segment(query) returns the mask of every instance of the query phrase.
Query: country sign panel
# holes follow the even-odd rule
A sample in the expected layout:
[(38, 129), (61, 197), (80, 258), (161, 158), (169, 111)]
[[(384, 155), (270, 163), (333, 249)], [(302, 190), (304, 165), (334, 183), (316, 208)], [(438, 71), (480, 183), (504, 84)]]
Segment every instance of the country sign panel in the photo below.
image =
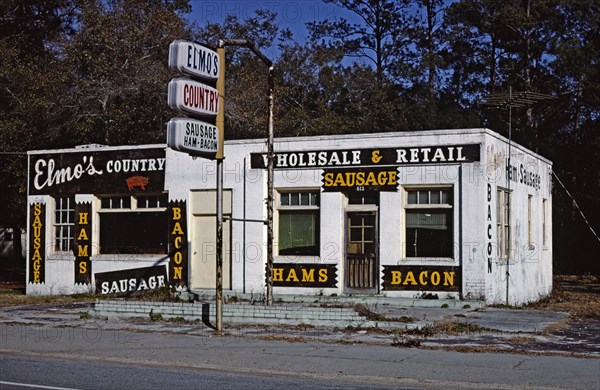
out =
[(219, 110), (219, 93), (216, 89), (198, 82), (185, 78), (175, 78), (169, 82), (168, 89), (168, 104), (170, 108), (194, 115), (198, 115), (202, 117), (211, 118), (215, 118)]

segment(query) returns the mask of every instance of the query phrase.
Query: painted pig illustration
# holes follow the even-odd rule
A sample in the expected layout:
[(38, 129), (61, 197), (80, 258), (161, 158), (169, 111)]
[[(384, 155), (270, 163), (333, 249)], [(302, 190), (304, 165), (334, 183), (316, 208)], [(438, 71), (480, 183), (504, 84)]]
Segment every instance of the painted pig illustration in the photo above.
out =
[(145, 190), (145, 186), (149, 183), (149, 179), (147, 177), (139, 176), (132, 176), (134, 177), (127, 178), (126, 181), (128, 188), (129, 191), (137, 187), (142, 188), (140, 189)]

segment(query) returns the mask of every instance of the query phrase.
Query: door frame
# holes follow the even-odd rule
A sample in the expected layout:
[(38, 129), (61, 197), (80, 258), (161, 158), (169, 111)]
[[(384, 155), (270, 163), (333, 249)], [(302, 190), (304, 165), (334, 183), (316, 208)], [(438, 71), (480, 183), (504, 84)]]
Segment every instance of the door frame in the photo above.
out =
[[(344, 239), (343, 256), (344, 278), (343, 283), (344, 293), (348, 293), (379, 294), (381, 281), (380, 272), (379, 240), (380, 236), (379, 219), (379, 207), (376, 205), (366, 204), (368, 205), (357, 205), (353, 204), (345, 206), (344, 215)], [(349, 234), (349, 214), (353, 213), (369, 213), (373, 214), (375, 218), (374, 225), (375, 232), (374, 237), (374, 243), (375, 247), (374, 254), (375, 258), (373, 282), (375, 287), (371, 288), (361, 288), (349, 287), (348, 245), (350, 237)]]

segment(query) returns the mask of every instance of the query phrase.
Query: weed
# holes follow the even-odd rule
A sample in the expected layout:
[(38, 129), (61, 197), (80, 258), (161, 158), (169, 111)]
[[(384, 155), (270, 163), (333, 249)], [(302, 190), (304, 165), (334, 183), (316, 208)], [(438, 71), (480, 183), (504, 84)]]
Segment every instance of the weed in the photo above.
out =
[(150, 320), (154, 322), (161, 321), (163, 320), (163, 318), (162, 314), (158, 313), (154, 313), (153, 309), (150, 310), (149, 316)]
[(90, 314), (88, 313), (90, 312), (80, 312), (79, 315), (80, 319), (90, 319), (92, 318)]

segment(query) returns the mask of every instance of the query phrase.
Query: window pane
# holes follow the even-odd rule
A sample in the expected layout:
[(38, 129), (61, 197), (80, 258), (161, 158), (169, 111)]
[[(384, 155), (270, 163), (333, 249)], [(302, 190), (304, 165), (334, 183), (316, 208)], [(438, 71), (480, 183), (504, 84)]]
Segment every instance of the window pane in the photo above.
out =
[(409, 191), (408, 194), (408, 204), (417, 204), (417, 192), (415, 191)]
[(442, 191), (434, 190), (436, 191), (431, 191), (430, 196), (431, 194), (431, 204), (440, 204), (441, 197), (440, 199), (440, 192)]
[(300, 205), (300, 194), (298, 193), (290, 193), (290, 205), (295, 206)]
[(310, 200), (309, 193), (300, 193), (301, 200), (300, 203), (302, 205), (310, 205)]
[(288, 206), (290, 202), (289, 201), (289, 193), (281, 193), (280, 196), (280, 204), (283, 206)]
[(406, 215), (406, 238), (407, 236), (406, 249), (407, 257), (453, 257), (452, 210), (429, 210), (425, 211), (407, 210)]
[(418, 204), (428, 204), (429, 202), (428, 195), (428, 191), (418, 191)]
[(311, 205), (318, 206), (319, 204), (319, 200), (318, 193), (315, 192), (310, 194), (311, 196)]
[(107, 254), (123, 253), (130, 254), (137, 254), (150, 253), (163, 254), (167, 252), (168, 225), (167, 212), (138, 212), (116, 213), (100, 213), (100, 253)]
[(295, 212), (281, 211), (279, 214), (279, 255), (318, 255), (318, 211), (302, 212)]

